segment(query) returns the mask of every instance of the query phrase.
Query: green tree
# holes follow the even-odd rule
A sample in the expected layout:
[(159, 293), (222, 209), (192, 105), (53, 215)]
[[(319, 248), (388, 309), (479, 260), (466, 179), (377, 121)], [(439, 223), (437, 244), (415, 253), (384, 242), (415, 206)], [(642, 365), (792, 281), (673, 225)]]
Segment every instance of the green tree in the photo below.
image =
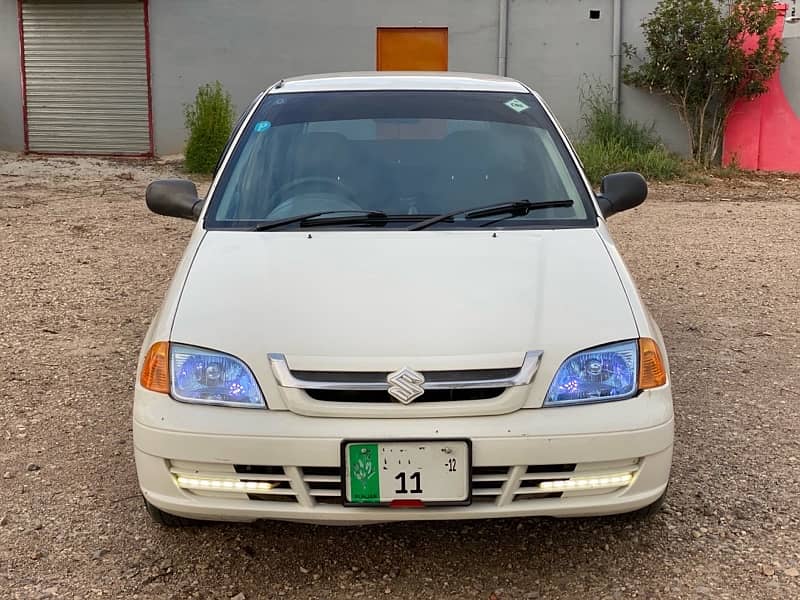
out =
[(190, 172), (207, 174), (212, 172), (232, 130), (235, 116), (230, 94), (225, 91), (220, 81), (203, 85), (199, 88), (194, 102), (184, 106), (185, 125), (190, 134), (185, 149), (185, 167)]
[[(633, 46), (626, 45), (626, 54), (629, 62), (624, 71), (624, 80), (627, 84), (663, 95), (676, 110), (688, 131), (693, 158), (707, 167), (717, 160), (726, 119), (735, 103), (740, 98), (752, 99), (766, 92), (767, 84), (786, 57), (781, 39), (771, 39), (769, 32), (777, 17), (777, 10), (772, 0), (661, 0), (654, 11), (642, 24), (645, 41), (643, 57)], [(752, 35), (757, 41), (754, 47), (746, 50), (742, 42)]]

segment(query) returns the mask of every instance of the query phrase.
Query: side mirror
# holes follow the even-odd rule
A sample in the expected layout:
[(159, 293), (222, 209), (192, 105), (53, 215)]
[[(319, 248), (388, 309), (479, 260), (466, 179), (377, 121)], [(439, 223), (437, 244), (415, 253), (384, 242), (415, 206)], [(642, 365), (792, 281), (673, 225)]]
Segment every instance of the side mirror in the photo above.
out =
[(148, 185), (146, 192), (146, 203), (149, 209), (156, 214), (194, 220), (198, 220), (204, 201), (198, 198), (197, 188), (192, 181), (178, 179), (154, 181)]
[(614, 214), (637, 207), (644, 202), (648, 194), (648, 186), (643, 176), (634, 172), (622, 172), (605, 176), (601, 182), (600, 193), (597, 198), (603, 216), (607, 218)]

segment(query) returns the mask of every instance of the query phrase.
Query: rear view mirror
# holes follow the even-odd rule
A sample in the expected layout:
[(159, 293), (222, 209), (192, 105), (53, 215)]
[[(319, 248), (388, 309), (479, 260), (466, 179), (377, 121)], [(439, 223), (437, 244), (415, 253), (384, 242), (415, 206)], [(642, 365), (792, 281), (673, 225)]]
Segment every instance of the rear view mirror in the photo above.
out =
[(597, 198), (603, 216), (607, 218), (614, 214), (634, 208), (644, 202), (648, 194), (648, 185), (641, 174), (633, 172), (622, 172), (605, 176), (601, 182), (600, 193)]
[(148, 185), (146, 192), (146, 203), (149, 209), (156, 214), (194, 220), (198, 220), (204, 201), (198, 198), (197, 188), (192, 181), (178, 179), (154, 181)]

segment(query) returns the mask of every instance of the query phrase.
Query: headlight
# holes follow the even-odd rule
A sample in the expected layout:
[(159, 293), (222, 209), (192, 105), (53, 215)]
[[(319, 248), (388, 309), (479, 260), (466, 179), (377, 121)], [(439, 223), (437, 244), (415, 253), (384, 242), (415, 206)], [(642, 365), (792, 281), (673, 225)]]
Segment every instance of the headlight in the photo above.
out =
[(264, 398), (249, 368), (239, 359), (224, 353), (178, 344), (170, 343), (170, 353), (169, 362), (170, 366), (171, 394), (177, 400), (184, 402), (254, 408), (261, 408), (265, 406)]
[(636, 394), (639, 352), (637, 340), (607, 345), (580, 352), (568, 358), (560, 367), (550, 387), (544, 405), (553, 406), (621, 400), (629, 398)]

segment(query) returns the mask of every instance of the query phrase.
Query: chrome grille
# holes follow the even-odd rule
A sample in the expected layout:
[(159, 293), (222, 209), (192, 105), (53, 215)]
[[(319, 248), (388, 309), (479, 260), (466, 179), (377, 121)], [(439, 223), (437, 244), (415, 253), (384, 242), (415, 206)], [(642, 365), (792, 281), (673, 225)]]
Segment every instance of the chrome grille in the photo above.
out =
[[(525, 355), (521, 366), (511, 368), (441, 371), (423, 371), (416, 373), (422, 380), (421, 388), (428, 394), (433, 391), (476, 390), (502, 390), (509, 387), (529, 385), (538, 369), (542, 355), (542, 351), (529, 351)], [(310, 393), (314, 391), (332, 391), (385, 392), (390, 390), (389, 378), (396, 373), (376, 372), (318, 371), (292, 370), (283, 354), (273, 353), (268, 356), (271, 369), (279, 385), (285, 388), (303, 389)]]
[[(385, 385), (388, 372), (356, 372), (334, 371), (298, 371), (291, 372), (299, 380), (305, 381), (311, 384), (318, 383), (323, 384), (330, 382), (345, 384), (375, 383), (381, 385)], [(519, 372), (519, 368), (512, 368), (508, 369), (495, 369), (448, 371), (422, 371), (427, 383), (440, 383), (445, 384), (467, 380), (480, 381), (511, 378)]]
[[(330, 402), (381, 403), (394, 403), (398, 401), (385, 391), (324, 390), (306, 389), (306, 393), (315, 400)], [(482, 400), (498, 397), (504, 392), (506, 388), (488, 388), (486, 389), (463, 389), (435, 390), (427, 391), (414, 401), (417, 403)]]

